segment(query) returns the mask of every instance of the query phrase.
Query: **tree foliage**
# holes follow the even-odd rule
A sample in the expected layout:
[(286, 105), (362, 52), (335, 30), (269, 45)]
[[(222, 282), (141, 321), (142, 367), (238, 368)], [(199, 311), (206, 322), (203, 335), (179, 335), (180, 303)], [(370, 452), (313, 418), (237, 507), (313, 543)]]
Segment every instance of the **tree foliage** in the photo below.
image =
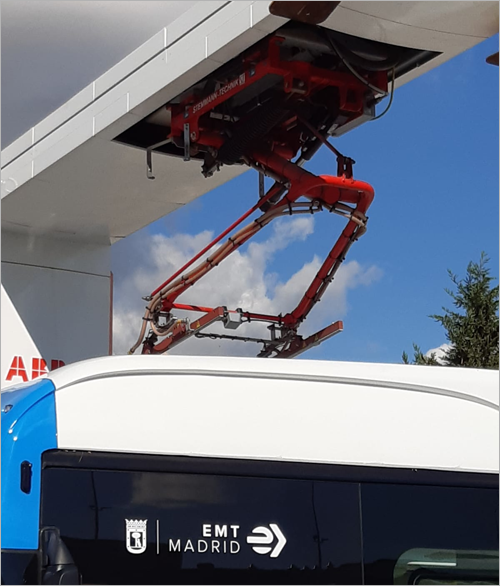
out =
[(436, 353), (432, 353), (430, 356), (426, 356), (421, 350), (417, 344), (413, 343), (414, 354), (413, 358), (411, 362), (408, 355), (404, 350), (402, 354), (402, 359), (405, 364), (432, 365), (439, 365), (440, 363), (436, 357)]
[(443, 308), (443, 315), (436, 314), (429, 316), (444, 327), (450, 347), (438, 362), (434, 353), (430, 358), (424, 355), (416, 344), (413, 344), (414, 356), (411, 362), (407, 353), (403, 352), (403, 363), (456, 366), (479, 368), (499, 369), (499, 286), (492, 286), (493, 278), (488, 267), (489, 257), (483, 252), (478, 263), (470, 262), (467, 268), (466, 276), (461, 280), (448, 269), (449, 276), (456, 290), (444, 289), (453, 300), (454, 310)]

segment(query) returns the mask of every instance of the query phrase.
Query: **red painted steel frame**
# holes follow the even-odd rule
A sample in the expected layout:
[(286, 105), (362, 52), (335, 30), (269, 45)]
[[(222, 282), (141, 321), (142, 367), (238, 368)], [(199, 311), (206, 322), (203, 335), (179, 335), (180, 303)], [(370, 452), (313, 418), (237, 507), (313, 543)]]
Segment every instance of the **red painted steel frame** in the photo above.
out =
[[(205, 314), (195, 321), (179, 320), (169, 327), (152, 329), (159, 336), (166, 336), (160, 341), (150, 337), (143, 345), (143, 353), (162, 353), (217, 321), (227, 320), (231, 314), (239, 313), (242, 321), (262, 321), (280, 329), (282, 336), (265, 341), (262, 355), (269, 355), (274, 352), (280, 357), (292, 357), (343, 330), (342, 322), (336, 322), (305, 339), (297, 334), (297, 329), (324, 293), (339, 267), (352, 243), (366, 231), (366, 213), (374, 197), (374, 190), (368, 183), (353, 179), (347, 171), (339, 176), (313, 175), (291, 161), (300, 147), (301, 123), (311, 130), (297, 115), (291, 113), (291, 118), (262, 142), (261, 150), (246, 153), (247, 159), (263, 173), (276, 179), (275, 185), (250, 209), (161, 285), (152, 292), (145, 319), (150, 322), (154, 313), (170, 316), (175, 309), (199, 312)], [(300, 301), (294, 309), (285, 315), (269, 315), (217, 307), (176, 303), (177, 298), (272, 220), (289, 212), (306, 211), (308, 205), (311, 212), (325, 209), (341, 213), (348, 218), (347, 224)], [(243, 59), (243, 72), (204, 98), (190, 96), (182, 104), (170, 106), (172, 116), (170, 137), (182, 139), (187, 124), (191, 144), (219, 149), (227, 139), (222, 123), (207, 116), (213, 109), (267, 75), (281, 76), (283, 82), (282, 91), (294, 100), (299, 96), (309, 96), (327, 87), (337, 87), (340, 107), (345, 119), (352, 120), (363, 113), (366, 85), (351, 74), (321, 69), (305, 62), (280, 60), (281, 37), (271, 37), (267, 43)], [(264, 204), (268, 206), (265, 213), (231, 237), (204, 261), (194, 268), (190, 267)], [(367, 81), (385, 92), (387, 88), (387, 72), (366, 73)], [(286, 193), (275, 203), (276, 197), (282, 190), (286, 185)], [(339, 166), (344, 169), (343, 157), (339, 155)], [(224, 336), (233, 339), (239, 336)]]
[[(350, 121), (363, 113), (363, 98), (366, 92), (366, 85), (351, 74), (318, 68), (306, 62), (281, 60), (279, 46), (285, 39), (274, 35), (263, 48), (244, 58), (244, 71), (233, 79), (208, 96), (196, 100), (194, 96), (187, 99), (181, 105), (172, 105), (171, 137), (183, 137), (185, 123), (189, 125), (191, 142), (219, 148), (225, 140), (218, 132), (210, 133), (211, 127), (202, 128), (200, 118), (221, 104), (256, 82), (268, 75), (277, 75), (283, 78), (283, 90), (285, 94), (300, 93), (301, 96), (307, 96), (327, 87), (335, 87), (339, 89), (340, 110), (350, 114)], [(367, 81), (386, 92), (388, 85), (386, 72), (372, 72), (367, 75)]]

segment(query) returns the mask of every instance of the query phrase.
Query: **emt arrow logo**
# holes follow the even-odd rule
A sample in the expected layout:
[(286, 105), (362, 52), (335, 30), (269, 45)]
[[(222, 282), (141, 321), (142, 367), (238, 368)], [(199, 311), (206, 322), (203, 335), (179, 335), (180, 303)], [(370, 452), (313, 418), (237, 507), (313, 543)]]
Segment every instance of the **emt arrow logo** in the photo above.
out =
[[(269, 528), (262, 526), (260, 526), (253, 529), (252, 534), (247, 537), (247, 543), (252, 545), (252, 549), (258, 554), (263, 555), (270, 553), (270, 558), (275, 558), (279, 556), (287, 541), (284, 535), (278, 526), (278, 525), (270, 523)], [(271, 545), (275, 540), (277, 537), (277, 543), (273, 548)]]

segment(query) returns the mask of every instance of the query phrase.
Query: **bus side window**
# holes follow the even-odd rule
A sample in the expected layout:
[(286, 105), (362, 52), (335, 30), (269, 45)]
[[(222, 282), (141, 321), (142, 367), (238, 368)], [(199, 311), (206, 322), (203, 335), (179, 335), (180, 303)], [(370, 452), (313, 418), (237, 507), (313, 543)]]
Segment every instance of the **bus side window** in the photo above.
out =
[(499, 559), (498, 552), (485, 550), (440, 550), (434, 549), (416, 548), (404, 552), (397, 561), (394, 571), (394, 584), (419, 584), (423, 585), (438, 584), (475, 584), (490, 585), (498, 584), (498, 575)]
[(164, 584), (311, 583), (360, 584), (362, 580), (360, 523), (359, 518), (359, 487), (357, 483), (249, 476), (100, 469), (45, 468), (42, 477), (42, 524), (57, 527), (79, 570), (84, 584)]
[(361, 490), (365, 584), (498, 584), (498, 489), (485, 488), (415, 485), (363, 484)]

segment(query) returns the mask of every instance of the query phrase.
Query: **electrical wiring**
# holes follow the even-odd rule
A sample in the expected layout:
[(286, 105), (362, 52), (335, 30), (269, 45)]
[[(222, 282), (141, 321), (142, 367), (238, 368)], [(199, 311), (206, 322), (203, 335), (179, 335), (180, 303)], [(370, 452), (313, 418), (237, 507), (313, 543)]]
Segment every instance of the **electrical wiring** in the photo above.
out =
[(395, 68), (393, 68), (392, 71), (391, 89), (389, 102), (385, 110), (381, 113), (372, 119), (371, 121), (373, 121), (377, 120), (381, 118), (388, 112), (391, 107), (393, 101), (395, 85)]
[(327, 33), (327, 36), (328, 41), (336, 53), (343, 63), (355, 77), (370, 89), (375, 92), (381, 94), (385, 97), (390, 96), (389, 102), (386, 108), (383, 112), (372, 119), (372, 121), (380, 119), (388, 112), (392, 105), (394, 95), (395, 83), (395, 68), (393, 65), (392, 70), (391, 91), (390, 93), (375, 86), (370, 83), (358, 73), (344, 57), (337, 45)]
[(337, 45), (327, 33), (326, 37), (329, 43), (332, 47), (335, 52), (344, 64), (355, 77), (370, 89), (374, 92), (381, 94), (385, 97), (390, 94), (386, 91), (376, 87), (369, 82), (360, 74), (356, 71), (344, 57), (341, 51), (339, 50)]

